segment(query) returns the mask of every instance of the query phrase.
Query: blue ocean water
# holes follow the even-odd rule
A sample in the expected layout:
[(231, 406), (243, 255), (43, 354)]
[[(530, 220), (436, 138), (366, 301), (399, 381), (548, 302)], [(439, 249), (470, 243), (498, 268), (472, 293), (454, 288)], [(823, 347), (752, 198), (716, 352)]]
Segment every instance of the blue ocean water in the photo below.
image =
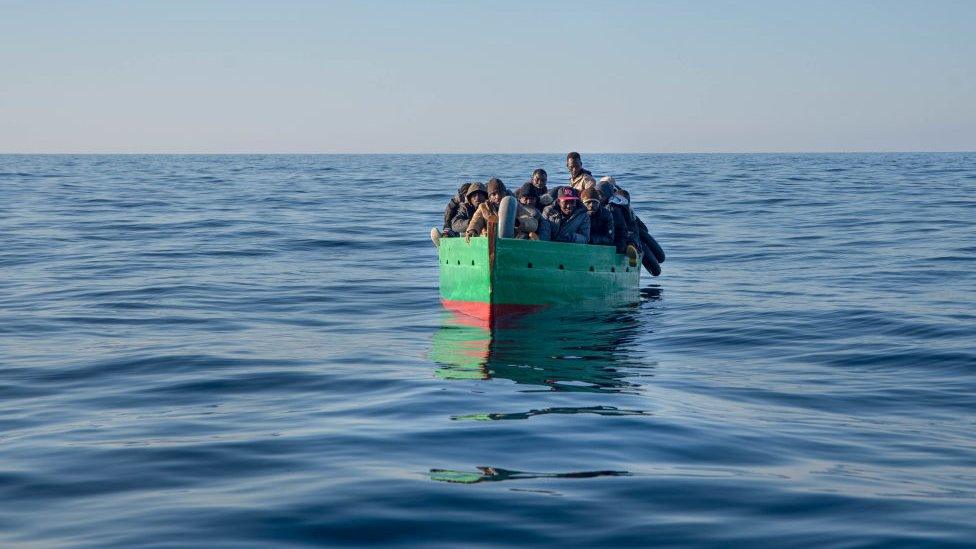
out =
[(495, 332), (456, 321), (438, 302), (436, 251), (426, 234), (461, 181), (499, 176), (513, 187), (541, 166), (556, 184), (566, 178), (562, 155), (249, 156), (0, 156), (0, 545), (95, 547), (292, 547), (325, 545), (470, 546), (644, 546), (667, 545), (880, 546), (971, 545), (976, 534), (976, 154), (583, 155), (594, 175), (611, 174), (632, 193), (638, 211), (669, 254), (661, 278), (643, 277), (639, 304), (600, 316), (546, 315)]

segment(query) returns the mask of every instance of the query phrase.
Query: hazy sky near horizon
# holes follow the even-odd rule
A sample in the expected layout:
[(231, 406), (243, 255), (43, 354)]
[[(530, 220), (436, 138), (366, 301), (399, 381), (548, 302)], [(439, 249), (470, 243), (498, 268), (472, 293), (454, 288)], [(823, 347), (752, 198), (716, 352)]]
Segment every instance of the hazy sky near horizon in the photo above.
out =
[(518, 152), (919, 151), (976, 151), (976, 1), (828, 1), (392, 2), (208, 1), (126, 2), (0, 1), (0, 152), (297, 153), (366, 152)]

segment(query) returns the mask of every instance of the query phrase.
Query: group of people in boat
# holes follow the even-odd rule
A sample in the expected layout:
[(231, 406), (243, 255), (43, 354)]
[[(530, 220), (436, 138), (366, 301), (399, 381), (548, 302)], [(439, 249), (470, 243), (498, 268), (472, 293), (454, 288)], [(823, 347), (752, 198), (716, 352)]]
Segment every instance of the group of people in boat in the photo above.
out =
[(578, 152), (569, 152), (565, 162), (570, 175), (568, 185), (549, 187), (547, 172), (542, 168), (534, 170), (530, 179), (512, 193), (500, 179), (492, 178), (487, 183), (473, 182), (462, 184), (445, 209), (442, 231), (434, 229), (431, 235), (437, 245), (441, 237), (462, 237), (469, 240), (474, 236), (487, 235), (488, 225), (497, 221), (501, 200), (507, 196), (513, 196), (517, 201), (514, 238), (586, 244), (611, 245), (616, 247), (618, 253), (633, 255), (642, 254), (645, 267), (655, 276), (660, 273), (660, 264), (664, 259), (664, 253), (630, 205), (630, 195), (609, 176), (596, 180), (590, 171), (584, 169)]

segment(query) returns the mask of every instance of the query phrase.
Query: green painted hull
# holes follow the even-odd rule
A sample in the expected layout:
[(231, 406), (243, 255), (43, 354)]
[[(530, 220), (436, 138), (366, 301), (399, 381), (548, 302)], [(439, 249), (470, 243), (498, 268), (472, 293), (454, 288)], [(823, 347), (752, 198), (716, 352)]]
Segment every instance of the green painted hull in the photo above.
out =
[(441, 238), (439, 249), (440, 271), (440, 296), (446, 307), (479, 319), (488, 320), (501, 315), (525, 312), (556, 306), (568, 306), (590, 310), (599, 310), (638, 301), (640, 266), (631, 267), (626, 256), (616, 253), (615, 247), (488, 237), (476, 237), (467, 242), (462, 238)]

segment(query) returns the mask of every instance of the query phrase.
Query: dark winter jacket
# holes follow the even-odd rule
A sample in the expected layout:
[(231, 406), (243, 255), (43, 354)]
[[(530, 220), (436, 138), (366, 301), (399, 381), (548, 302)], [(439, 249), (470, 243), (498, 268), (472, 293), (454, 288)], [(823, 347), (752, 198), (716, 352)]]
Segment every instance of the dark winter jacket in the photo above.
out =
[(615, 245), (615, 226), (614, 216), (608, 208), (604, 207), (599, 207), (593, 212), (586, 212), (590, 219), (590, 244), (607, 245)]
[(590, 230), (590, 218), (584, 207), (580, 206), (568, 217), (564, 216), (557, 203), (544, 208), (543, 217), (549, 222), (550, 240), (552, 241), (585, 244), (589, 242)]
[(459, 187), (456, 195), (452, 197), (445, 209), (444, 216), (444, 222), (443, 227), (445, 230), (451, 228), (451, 223), (456, 214), (459, 207), (465, 200), (465, 193), (469, 183), (464, 183)]
[(451, 221), (450, 228), (458, 234), (463, 235), (466, 231), (471, 220), (475, 215), (477, 208), (469, 202), (466, 201), (460, 204), (455, 215)]
[(607, 207), (613, 215), (615, 229), (614, 234), (614, 243), (617, 248), (618, 253), (623, 253), (628, 243), (639, 243), (638, 229), (636, 223), (631, 215), (629, 207), (615, 204), (608, 204)]

